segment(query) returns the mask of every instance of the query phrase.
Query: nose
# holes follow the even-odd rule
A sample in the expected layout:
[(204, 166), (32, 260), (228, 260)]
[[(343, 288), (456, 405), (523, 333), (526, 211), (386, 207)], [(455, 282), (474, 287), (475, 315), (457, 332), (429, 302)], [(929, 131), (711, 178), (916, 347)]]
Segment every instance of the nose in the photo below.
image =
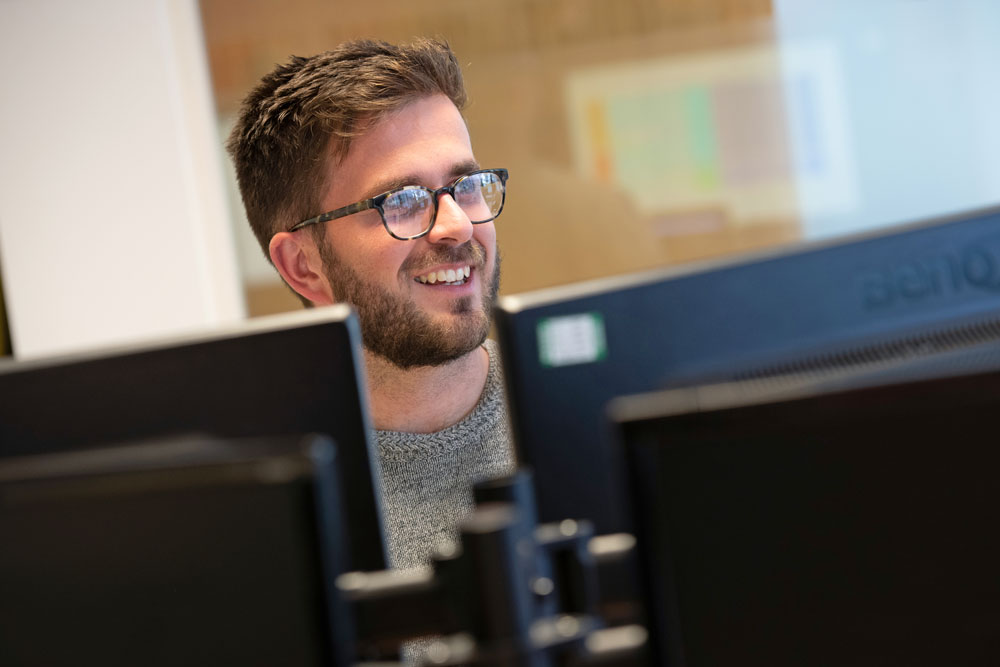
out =
[(473, 232), (473, 226), (468, 216), (461, 208), (453, 197), (447, 193), (442, 193), (438, 198), (437, 215), (434, 224), (426, 238), (429, 242), (457, 245), (463, 244), (472, 238)]

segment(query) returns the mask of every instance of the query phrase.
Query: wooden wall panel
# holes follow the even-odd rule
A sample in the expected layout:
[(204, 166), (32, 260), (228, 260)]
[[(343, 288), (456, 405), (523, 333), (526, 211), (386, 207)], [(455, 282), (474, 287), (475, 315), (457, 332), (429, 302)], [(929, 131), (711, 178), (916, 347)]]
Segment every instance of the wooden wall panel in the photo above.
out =
[[(373, 0), (364, 3), (294, 0), (280, 3), (257, 0), (201, 0), (202, 14), (219, 113), (233, 115), (243, 94), (265, 73), (292, 54), (307, 55), (325, 50), (345, 40), (364, 36), (403, 42), (419, 34), (447, 38), (463, 63), (470, 100), (466, 113), (478, 159), (483, 165), (504, 166), (511, 170), (508, 205), (497, 226), (504, 262), (503, 293), (512, 293), (741, 251), (796, 240), (800, 230), (793, 216), (757, 221), (753, 227), (729, 225), (726, 209), (678, 212), (699, 219), (715, 215), (720, 222), (709, 230), (693, 227), (691, 233), (662, 235), (662, 217), (641, 213), (625, 188), (614, 182), (596, 182), (583, 176), (574, 160), (566, 91), (567, 81), (574, 73), (591, 68), (685, 58), (756, 46), (773, 46), (769, 0), (507, 0), (500, 2)], [(250, 313), (296, 306), (265, 286), (249, 286)]]

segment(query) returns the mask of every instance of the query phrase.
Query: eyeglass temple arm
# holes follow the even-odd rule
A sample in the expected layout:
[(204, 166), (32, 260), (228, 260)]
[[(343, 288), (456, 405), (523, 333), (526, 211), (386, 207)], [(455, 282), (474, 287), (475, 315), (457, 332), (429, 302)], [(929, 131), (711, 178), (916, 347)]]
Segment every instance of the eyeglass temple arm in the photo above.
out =
[(355, 203), (317, 216), (298, 223), (288, 231), (292, 232), (307, 226), (324, 222), (354, 214), (375, 207), (374, 199), (369, 199), (364, 201)]

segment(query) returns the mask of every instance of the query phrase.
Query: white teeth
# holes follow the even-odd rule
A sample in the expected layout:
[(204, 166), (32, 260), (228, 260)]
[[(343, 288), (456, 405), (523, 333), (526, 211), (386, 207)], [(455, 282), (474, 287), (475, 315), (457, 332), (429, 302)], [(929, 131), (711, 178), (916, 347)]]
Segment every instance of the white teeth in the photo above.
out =
[(451, 285), (459, 285), (463, 284), (465, 279), (471, 275), (471, 266), (465, 266), (456, 270), (454, 269), (440, 270), (436, 272), (432, 272), (424, 276), (419, 276), (415, 279), (422, 284), (430, 284), (443, 283)]

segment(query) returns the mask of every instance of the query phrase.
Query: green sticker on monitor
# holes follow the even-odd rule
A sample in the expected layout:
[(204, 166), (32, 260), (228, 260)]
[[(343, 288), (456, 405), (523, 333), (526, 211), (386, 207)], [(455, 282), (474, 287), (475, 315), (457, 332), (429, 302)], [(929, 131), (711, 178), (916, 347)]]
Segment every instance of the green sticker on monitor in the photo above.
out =
[(546, 318), (538, 322), (537, 329), (540, 363), (546, 367), (556, 367), (595, 362), (605, 359), (607, 355), (607, 348), (603, 318), (597, 311), (572, 315)]

